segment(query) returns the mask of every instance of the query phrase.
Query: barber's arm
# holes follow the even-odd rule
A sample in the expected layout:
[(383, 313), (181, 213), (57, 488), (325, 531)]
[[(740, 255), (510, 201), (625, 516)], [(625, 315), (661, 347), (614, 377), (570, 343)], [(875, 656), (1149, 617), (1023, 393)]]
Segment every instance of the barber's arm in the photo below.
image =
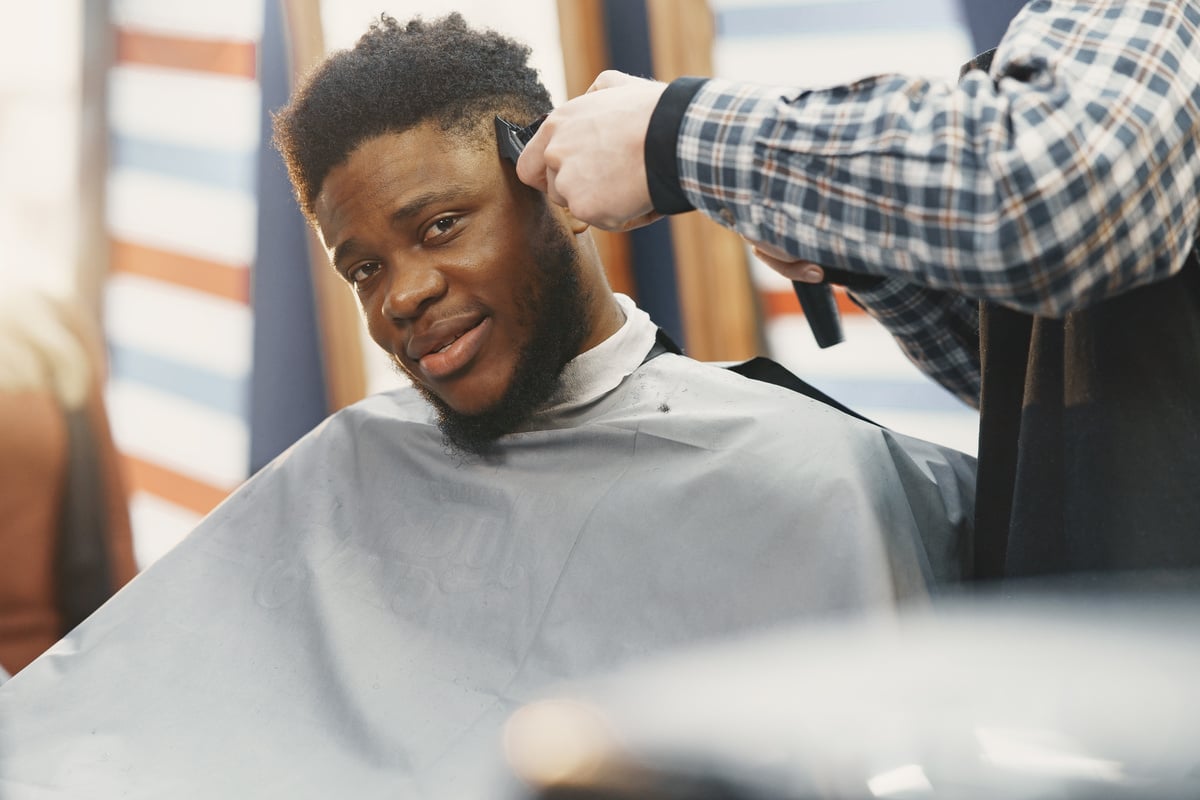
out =
[[(693, 210), (692, 203), (680, 187), (675, 149), (681, 118), (705, 80), (685, 77), (669, 86), (610, 71), (601, 74), (587, 93), (553, 112), (527, 146), (518, 164), (518, 173), (525, 182), (547, 192), (552, 201), (569, 208), (575, 216), (608, 230), (625, 230), (649, 223), (659, 216)], [(930, 376), (972, 406), (978, 404), (979, 384), (977, 304), (960, 296), (924, 289), (901, 280), (823, 268), (763, 243), (755, 248), (760, 257), (782, 274), (795, 281), (818, 283), (825, 279), (848, 287), (854, 299), (888, 328), (911, 360)], [(729, 225), (730, 219), (722, 213), (717, 219)]]
[[(670, 85), (614, 79), (552, 114), (522, 160), (520, 174), (593, 224), (616, 229), (691, 205), (756, 242), (826, 267), (893, 278), (1041, 314), (1058, 315), (1177, 272), (1191, 246), (1200, 216), (1194, 188), (1200, 173), (1195, 110), (1200, 101), (1199, 1), (1164, 4), (1148, 0), (1034, 1), (1016, 18), (997, 54), (991, 76), (974, 71), (959, 85), (885, 75), (832, 89), (794, 93), (720, 80), (682, 79)], [(657, 180), (677, 205), (650, 198)], [(685, 103), (659, 108), (678, 93), (690, 93)]]
[(821, 91), (790, 92), (721, 80), (681, 79), (667, 86), (607, 73), (591, 92), (550, 115), (535, 155), (519, 172), (590, 222), (616, 230), (694, 207), (755, 243), (788, 258), (822, 265), (833, 282), (854, 283), (848, 276), (888, 278), (871, 289), (851, 289), (851, 294), (886, 324), (917, 363), (961, 396), (972, 396), (971, 384), (953, 377), (975, 356), (930, 344), (935, 331), (969, 331), (977, 299), (1055, 317), (1179, 271), (1200, 223), (1195, 187), (1200, 180), (1196, 108), (1200, 106), (1200, 0), (1164, 4), (1147, 0), (1035, 0), (1013, 21), (988, 74), (972, 71), (958, 85), (885, 75)]

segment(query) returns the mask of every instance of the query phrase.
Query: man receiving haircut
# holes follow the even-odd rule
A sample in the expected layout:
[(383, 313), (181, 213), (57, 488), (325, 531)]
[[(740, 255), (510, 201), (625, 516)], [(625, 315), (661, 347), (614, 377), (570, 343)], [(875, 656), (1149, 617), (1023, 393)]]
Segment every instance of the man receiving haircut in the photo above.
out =
[(548, 95), (526, 63), (528, 48), (451, 16), (437, 22), (379, 20), (351, 50), (334, 54), (313, 73), (277, 118), (277, 137), (303, 207), (358, 302), (372, 337), (413, 383), (340, 410), (253, 477), (180, 544), (44, 656), (0, 688), (0, 784), (6, 800), (47, 796), (128, 797), (499, 797), (489, 771), (507, 714), (555, 684), (679, 645), (803, 620), (891, 610), (959, 579), (969, 555), (974, 463), (965, 456), (873, 426), (800, 394), (671, 352), (644, 311), (608, 287), (587, 227), (522, 183), (497, 148), (494, 118), (527, 125), (550, 109)]
[(498, 160), (493, 119), (498, 114), (523, 124), (551, 111), (550, 96), (526, 61), (529, 51), (494, 33), (474, 34), (458, 16), (433, 26), (416, 19), (404, 26), (386, 17), (352, 51), (327, 62), (276, 119), (276, 137), (304, 211), (320, 233), (335, 269), (354, 291), (373, 340), (388, 353), (393, 364), (437, 410), (440, 427), (453, 445), (474, 452), (484, 451), (497, 437), (515, 430), (554, 393), (566, 362), (610, 337), (624, 321), (584, 224), (523, 185)]

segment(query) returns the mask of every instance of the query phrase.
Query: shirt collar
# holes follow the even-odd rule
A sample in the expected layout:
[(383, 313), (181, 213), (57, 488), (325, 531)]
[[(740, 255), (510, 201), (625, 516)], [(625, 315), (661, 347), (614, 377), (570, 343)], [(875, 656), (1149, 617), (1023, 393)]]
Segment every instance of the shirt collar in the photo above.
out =
[(537, 413), (538, 417), (573, 410), (592, 402), (615, 389), (642, 364), (655, 343), (658, 328), (646, 313), (635, 305), (631, 298), (619, 293), (613, 293), (626, 318), (624, 324), (606, 340), (568, 362), (561, 375), (558, 389)]

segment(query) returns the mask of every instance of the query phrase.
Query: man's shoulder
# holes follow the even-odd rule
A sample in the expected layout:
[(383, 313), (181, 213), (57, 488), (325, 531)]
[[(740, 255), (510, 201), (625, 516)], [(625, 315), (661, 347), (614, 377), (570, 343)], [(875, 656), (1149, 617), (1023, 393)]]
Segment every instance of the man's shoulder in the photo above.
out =
[(405, 427), (413, 429), (435, 429), (436, 424), (431, 407), (412, 386), (403, 386), (372, 394), (331, 414), (292, 445), (291, 453), (323, 451), (340, 446), (349, 439), (360, 438), (364, 432), (390, 430)]
[(371, 394), (356, 402), (343, 408), (331, 415), (331, 419), (342, 417), (353, 420), (382, 417), (397, 420), (419, 423), (432, 423), (431, 406), (412, 385), (403, 385), (391, 389)]
[(683, 386), (689, 391), (711, 392), (718, 396), (749, 402), (756, 401), (772, 405), (793, 406), (807, 408), (814, 404), (842, 410), (839, 405), (777, 362), (761, 357), (742, 362), (703, 362), (686, 356), (669, 354), (646, 363), (641, 371), (654, 380), (672, 382), (684, 381)]
[(600, 421), (636, 424), (642, 432), (667, 428), (689, 437), (696, 431), (738, 430), (739, 435), (753, 435), (743, 445), (754, 441), (767, 446), (780, 440), (792, 441), (817, 431), (836, 433), (848, 440), (854, 438), (877, 439), (879, 429), (842, 408), (835, 402), (810, 396), (779, 376), (787, 376), (800, 385), (807, 385), (778, 365), (779, 375), (764, 375), (752, 370), (753, 378), (730, 367), (738, 365), (697, 361), (685, 356), (665, 354), (642, 365), (626, 382), (619, 395), (613, 398)]

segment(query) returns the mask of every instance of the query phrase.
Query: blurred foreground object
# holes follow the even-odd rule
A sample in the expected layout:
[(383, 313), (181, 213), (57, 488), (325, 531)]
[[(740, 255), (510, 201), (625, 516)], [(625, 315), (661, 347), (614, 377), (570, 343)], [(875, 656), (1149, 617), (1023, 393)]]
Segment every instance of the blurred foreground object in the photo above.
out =
[(681, 653), (587, 686), (576, 694), (532, 704), (515, 713), (505, 730), (508, 761), (536, 799), (809, 800), (816, 798), (958, 798), (1020, 800), (1036, 798), (1194, 798), (1200, 796), (1200, 636), (1200, 592), (1166, 598), (1095, 594), (1009, 598), (1004, 601), (949, 604), (875, 623), (799, 628)]
[(99, 334), (88, 329), (84, 312), (30, 289), (8, 285), (0, 295), (0, 666), (15, 674), (94, 610), (136, 573), (127, 507), (100, 389), (103, 359)]

